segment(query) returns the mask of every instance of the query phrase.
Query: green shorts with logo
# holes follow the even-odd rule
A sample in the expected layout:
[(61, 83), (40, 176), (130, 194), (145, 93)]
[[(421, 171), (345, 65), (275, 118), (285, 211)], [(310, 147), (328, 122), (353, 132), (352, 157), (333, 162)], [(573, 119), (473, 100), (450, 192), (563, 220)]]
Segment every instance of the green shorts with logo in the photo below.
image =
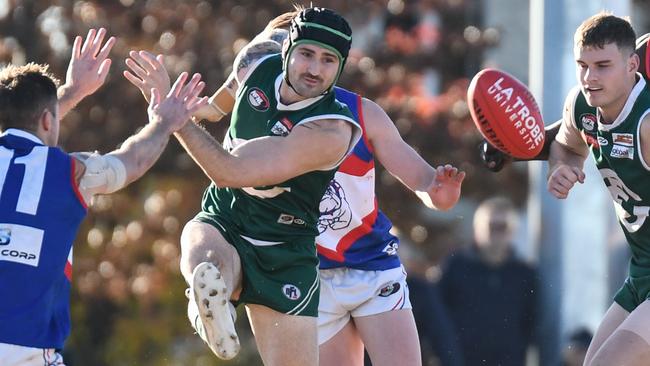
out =
[(242, 238), (237, 230), (229, 227), (212, 215), (201, 212), (193, 219), (216, 227), (228, 242), (235, 247), (241, 260), (242, 272), (242, 292), (237, 303), (259, 304), (285, 314), (317, 317), (320, 291), (318, 269), (319, 262), (316, 252), (315, 241), (309, 245), (304, 242), (296, 243), (288, 243), (266, 246), (257, 246)]
[(622, 287), (615, 295), (614, 300), (617, 303), (627, 311), (631, 312), (642, 303), (646, 300), (650, 298), (650, 275), (648, 276), (641, 276), (635, 277), (631, 276), (627, 277)]

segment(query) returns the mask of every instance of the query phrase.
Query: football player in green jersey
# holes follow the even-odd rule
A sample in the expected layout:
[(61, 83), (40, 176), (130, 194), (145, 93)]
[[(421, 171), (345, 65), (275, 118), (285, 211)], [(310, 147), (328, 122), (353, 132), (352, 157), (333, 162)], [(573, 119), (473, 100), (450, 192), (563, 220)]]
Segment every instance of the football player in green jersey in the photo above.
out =
[(605, 315), (588, 349), (584, 365), (646, 365), (650, 356), (650, 289), (650, 225), (646, 221), (650, 208), (650, 97), (644, 78), (638, 72), (639, 58), (635, 53), (635, 34), (628, 20), (605, 13), (599, 13), (584, 21), (574, 35), (574, 52), (579, 85), (567, 97), (560, 129), (550, 148), (548, 189), (556, 198), (565, 199), (576, 182), (584, 182), (583, 163), (591, 151), (604, 181), (613, 199), (619, 221), (632, 252), (628, 278), (616, 295), (613, 303)]
[[(417, 331), (410, 306), (397, 307), (389, 298), (376, 294), (376, 287), (385, 288), (389, 282), (393, 288), (406, 287), (404, 270), (399, 267), (381, 270), (362, 270), (343, 266), (335, 269), (325, 269), (321, 260), (321, 288), (318, 325), (319, 339), (319, 365), (364, 365), (364, 347), (374, 365), (420, 365), (422, 361)], [(459, 200), (461, 182), (466, 174), (449, 165), (432, 168), (402, 140), (393, 123), (380, 106), (362, 97), (359, 108), (364, 121), (364, 137), (372, 146), (374, 155), (383, 166), (414, 191), (430, 209), (448, 210)], [(195, 113), (194, 117), (216, 122), (233, 110), (235, 90), (231, 90), (230, 81), (226, 81), (210, 99), (211, 103)], [(298, 8), (293, 12), (283, 14), (271, 21), (262, 35), (279, 43), (266, 42), (269, 47), (275, 47), (279, 53), (281, 44), (288, 35), (288, 25), (282, 19), (290, 19), (302, 8)], [(377, 260), (374, 250), (383, 247), (382, 236), (373, 231), (373, 245), (368, 245), (367, 236), (357, 239), (364, 242), (364, 258)], [(342, 190), (351, 189), (347, 194), (353, 194), (367, 202), (374, 202), (375, 197), (372, 188), (359, 191), (348, 182), (339, 186)], [(353, 153), (345, 160), (349, 162), (358, 156)], [(324, 242), (337, 244), (328, 235)], [(340, 312), (325, 311), (322, 309), (344, 309)], [(425, 191), (414, 188), (423, 185), (428, 187)], [(357, 206), (350, 206), (351, 211), (362, 210)], [(360, 180), (368, 179), (373, 176), (364, 175)], [(355, 291), (350, 292), (350, 284), (354, 284)], [(384, 257), (388, 262), (394, 256)], [(361, 261), (357, 266), (367, 265)], [(328, 280), (323, 281), (324, 273)], [(398, 290), (394, 295), (402, 294)], [(355, 255), (360, 258), (358, 250)], [(400, 298), (408, 303), (408, 299)]]
[[(319, 286), (315, 241), (320, 200), (338, 165), (358, 140), (360, 129), (347, 107), (335, 101), (332, 90), (346, 60), (351, 41), (351, 31), (346, 21), (332, 10), (308, 7), (291, 20), (290, 35), (280, 55), (270, 51), (269, 44), (272, 40), (262, 38), (244, 48), (235, 60), (233, 79), (237, 86), (233, 117), (223, 148), (199, 126), (189, 124), (175, 135), (213, 183), (204, 194), (202, 212), (184, 228), (181, 240), (182, 251), (181, 270), (190, 285), (188, 315), (198, 333), (218, 356), (225, 359), (235, 357), (240, 347), (230, 313), (229, 299), (245, 303), (261, 357), (266, 365), (316, 365), (318, 361), (316, 326)], [(145, 63), (146, 53), (133, 53), (128, 64), (132, 72), (124, 74), (145, 93), (155, 83), (168, 84), (166, 72), (159, 61), (150, 57)]]

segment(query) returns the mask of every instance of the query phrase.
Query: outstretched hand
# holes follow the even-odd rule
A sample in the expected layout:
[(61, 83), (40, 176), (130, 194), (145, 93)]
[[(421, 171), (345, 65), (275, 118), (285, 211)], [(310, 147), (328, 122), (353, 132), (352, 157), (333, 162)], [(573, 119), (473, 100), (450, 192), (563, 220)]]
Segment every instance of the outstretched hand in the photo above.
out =
[(103, 44), (107, 32), (105, 28), (97, 29), (90, 29), (84, 41), (81, 36), (77, 36), (74, 41), (72, 49), (72, 56), (67, 70), (65, 83), (62, 87), (70, 90), (74, 92), (76, 99), (80, 100), (89, 95), (92, 94), (104, 84), (111, 65), (111, 60), (107, 57), (116, 41), (115, 37), (111, 37)]
[(433, 180), (426, 191), (434, 207), (440, 210), (445, 211), (451, 209), (458, 201), (460, 197), (462, 183), (465, 177), (465, 172), (459, 170), (451, 165), (448, 164), (443, 166), (438, 166), (435, 170), (435, 176)]
[(150, 89), (148, 112), (150, 123), (160, 123), (165, 125), (170, 133), (177, 131), (184, 126), (195, 111), (203, 106), (207, 103), (207, 97), (198, 98), (205, 85), (200, 74), (194, 74), (190, 81), (186, 84), (188, 77), (187, 73), (183, 71), (165, 97), (161, 97), (161, 92), (155, 88)]
[(123, 72), (124, 77), (141, 91), (145, 99), (150, 103), (151, 89), (157, 89), (161, 95), (165, 95), (169, 92), (171, 82), (167, 71), (163, 63), (164, 60), (162, 55), (155, 56), (147, 51), (131, 51), (126, 61), (126, 65), (131, 69)]

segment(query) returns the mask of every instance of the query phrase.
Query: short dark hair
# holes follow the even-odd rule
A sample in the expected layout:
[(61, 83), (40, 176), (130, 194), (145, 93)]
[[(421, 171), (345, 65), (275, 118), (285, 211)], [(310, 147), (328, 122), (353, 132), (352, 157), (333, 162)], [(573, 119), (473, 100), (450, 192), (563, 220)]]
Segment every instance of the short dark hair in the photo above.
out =
[(32, 131), (37, 129), (38, 119), (46, 107), (54, 114), (57, 102), (57, 89), (59, 82), (48, 70), (48, 65), (30, 63), (22, 66), (9, 65), (0, 70), (0, 129), (17, 128)]
[(577, 29), (574, 36), (574, 45), (581, 48), (586, 47), (593, 47), (604, 48), (606, 44), (615, 43), (620, 50), (629, 50), (630, 55), (634, 52), (636, 39), (635, 31), (630, 23), (629, 19), (615, 16), (607, 12), (600, 12), (584, 21)]

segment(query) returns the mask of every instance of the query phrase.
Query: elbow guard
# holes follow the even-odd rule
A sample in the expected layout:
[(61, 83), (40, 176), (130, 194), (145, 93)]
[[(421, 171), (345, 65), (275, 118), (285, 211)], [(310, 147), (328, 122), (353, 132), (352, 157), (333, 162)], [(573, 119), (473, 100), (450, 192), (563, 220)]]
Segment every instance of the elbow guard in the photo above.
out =
[(112, 193), (124, 187), (127, 180), (126, 168), (123, 162), (117, 157), (109, 154), (105, 155), (101, 155), (97, 153), (74, 153), (73, 156), (83, 162), (86, 169), (79, 185), (80, 190), (94, 194), (103, 193)]

